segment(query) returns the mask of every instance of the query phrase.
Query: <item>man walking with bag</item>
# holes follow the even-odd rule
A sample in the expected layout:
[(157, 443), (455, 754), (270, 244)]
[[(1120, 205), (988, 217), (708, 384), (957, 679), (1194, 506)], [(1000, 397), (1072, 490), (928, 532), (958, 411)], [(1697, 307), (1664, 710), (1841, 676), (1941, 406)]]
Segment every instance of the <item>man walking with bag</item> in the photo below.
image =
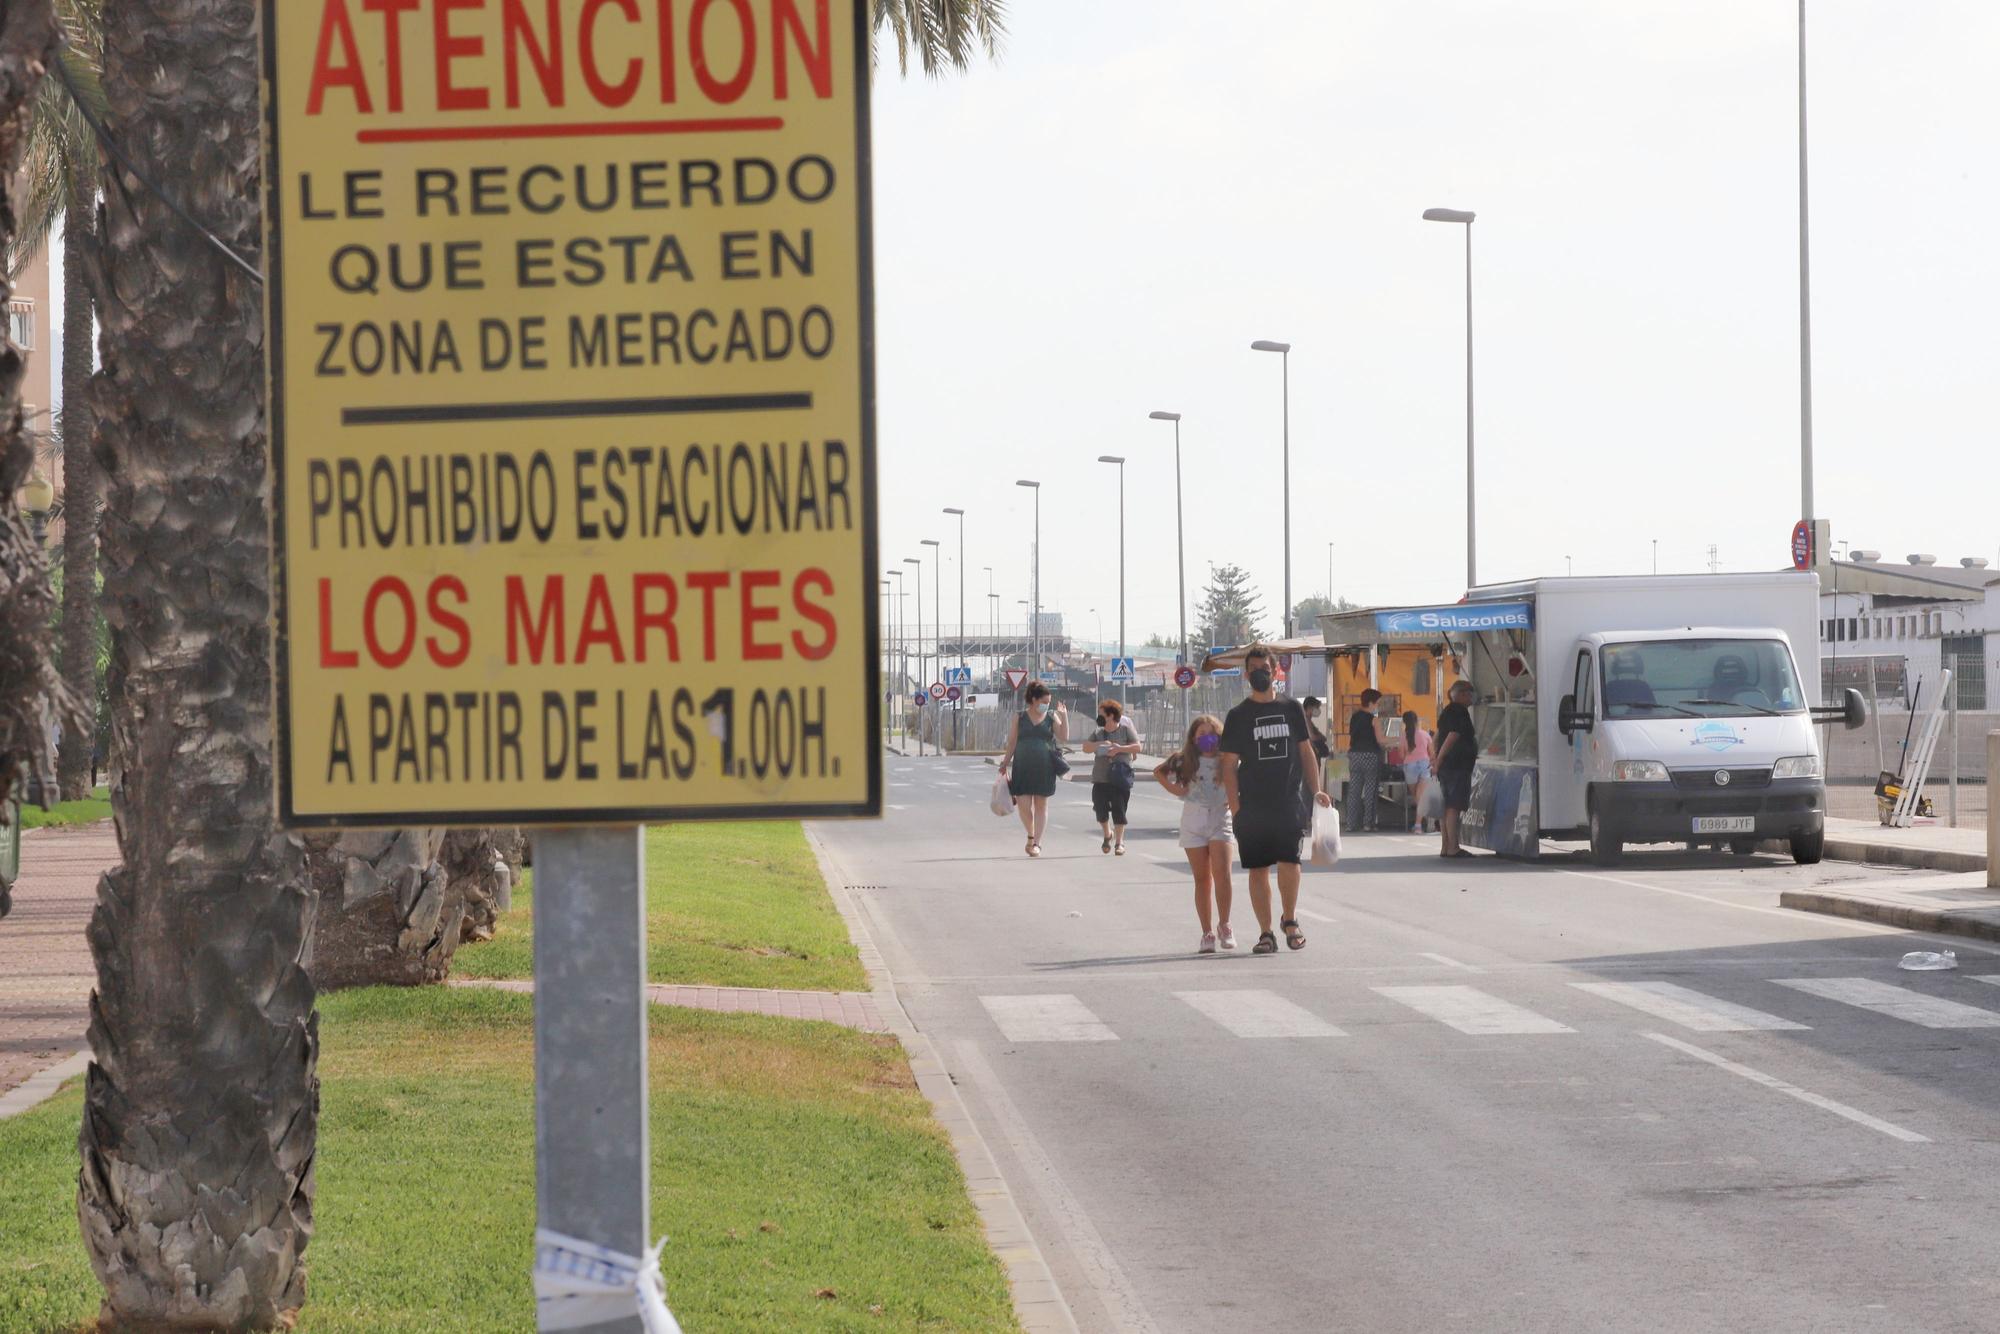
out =
[(1234, 821), (1240, 862), (1248, 874), (1251, 903), (1262, 933), (1252, 953), (1273, 955), (1278, 949), (1272, 927), (1270, 883), (1272, 868), (1276, 867), (1282, 914), (1279, 925), (1291, 950), (1303, 949), (1307, 940), (1296, 919), (1300, 877), (1299, 853), (1311, 816), (1299, 800), (1302, 787), (1319, 807), (1330, 807), (1333, 801), (1320, 784), (1320, 767), (1301, 705), (1274, 693), (1275, 663), (1269, 649), (1257, 644), (1246, 653), (1244, 669), (1251, 695), (1226, 715), (1221, 746), (1223, 782)]

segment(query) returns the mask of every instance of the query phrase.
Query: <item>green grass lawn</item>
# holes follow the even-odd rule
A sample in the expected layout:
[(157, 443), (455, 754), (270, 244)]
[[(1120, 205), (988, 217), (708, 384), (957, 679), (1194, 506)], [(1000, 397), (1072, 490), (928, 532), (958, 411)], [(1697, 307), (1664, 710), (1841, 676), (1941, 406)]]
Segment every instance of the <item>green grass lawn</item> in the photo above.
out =
[(109, 819), (111, 810), (107, 787), (99, 785), (88, 799), (60, 803), (50, 808), (27, 806), (21, 807), (23, 829), (86, 824)]
[[(672, 1238), (662, 1258), (670, 1305), (691, 1334), (722, 1330), (1014, 1331), (1005, 1275), (987, 1246), (954, 1159), (894, 1040), (820, 1024), (654, 1007), (651, 1036), (653, 1229)], [(534, 1216), (531, 998), (481, 989), (358, 989), (322, 1002), (322, 1105), (305, 1334), (533, 1330), (529, 1266)], [(87, 1328), (100, 1299), (74, 1220), (80, 1092), (74, 1086), (41, 1108), (0, 1125), (0, 1326), (8, 1334), (65, 1334)]]
[[(671, 825), (648, 828), (645, 833), (649, 977), (653, 982), (808, 990), (867, 990), (868, 980), (797, 821)], [(452, 972), (460, 978), (525, 978), (531, 976), (531, 885), (515, 893), (513, 910), (501, 920), (492, 941), (459, 949)]]

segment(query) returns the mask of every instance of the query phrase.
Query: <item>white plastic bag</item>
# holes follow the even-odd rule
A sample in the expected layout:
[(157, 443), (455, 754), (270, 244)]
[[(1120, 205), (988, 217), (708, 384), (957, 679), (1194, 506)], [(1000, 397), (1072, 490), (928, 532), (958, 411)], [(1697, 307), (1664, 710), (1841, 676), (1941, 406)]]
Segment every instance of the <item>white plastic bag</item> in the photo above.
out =
[(1421, 799), (1418, 804), (1417, 815), (1420, 820), (1441, 819), (1444, 812), (1444, 797), (1441, 783), (1434, 775), (1426, 781)]
[(1330, 868), (1337, 866), (1341, 854), (1340, 821), (1337, 807), (1314, 805), (1310, 840), (1309, 863), (1315, 867)]
[(1005, 817), (1014, 813), (1015, 802), (1008, 785), (1008, 777), (1002, 772), (996, 776), (990, 795), (990, 808), (996, 816)]

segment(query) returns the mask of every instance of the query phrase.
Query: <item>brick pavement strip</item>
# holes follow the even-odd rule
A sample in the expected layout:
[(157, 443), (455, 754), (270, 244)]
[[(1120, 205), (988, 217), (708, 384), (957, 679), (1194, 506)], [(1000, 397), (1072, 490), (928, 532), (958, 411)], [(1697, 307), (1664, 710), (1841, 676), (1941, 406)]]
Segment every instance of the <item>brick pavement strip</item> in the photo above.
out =
[(107, 821), (85, 826), (31, 830), (23, 835), (21, 878), (14, 888), (14, 910), (0, 925), (0, 1095), (22, 1084), (41, 1070), (65, 1061), (86, 1045), (89, 997), (96, 977), (85, 932), (96, 901), (97, 879), (119, 859), (113, 826)]
[[(872, 1032), (890, 1032), (870, 993), (798, 991), (663, 984), (650, 984), (647, 989), (649, 998), (655, 1004), (733, 1013), (756, 1013), (781, 1017), (823, 1021)], [(532, 994), (531, 980), (498, 980), (464, 979), (451, 982), (453, 986), (484, 987)]]

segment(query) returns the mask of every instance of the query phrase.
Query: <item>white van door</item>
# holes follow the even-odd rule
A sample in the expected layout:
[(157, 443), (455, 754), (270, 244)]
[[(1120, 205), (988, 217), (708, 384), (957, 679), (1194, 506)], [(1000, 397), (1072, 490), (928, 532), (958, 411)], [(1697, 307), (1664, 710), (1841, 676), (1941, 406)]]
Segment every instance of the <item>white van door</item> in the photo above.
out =
[[(1586, 796), (1595, 732), (1578, 729), (1565, 739), (1558, 730), (1556, 738), (1562, 747), (1541, 766), (1544, 789), (1542, 795), (1544, 828), (1554, 830), (1578, 829), (1587, 825)], [(1580, 646), (1574, 660), (1572, 673), (1562, 692), (1574, 698), (1577, 713), (1598, 722), (1595, 657), (1589, 646)]]

